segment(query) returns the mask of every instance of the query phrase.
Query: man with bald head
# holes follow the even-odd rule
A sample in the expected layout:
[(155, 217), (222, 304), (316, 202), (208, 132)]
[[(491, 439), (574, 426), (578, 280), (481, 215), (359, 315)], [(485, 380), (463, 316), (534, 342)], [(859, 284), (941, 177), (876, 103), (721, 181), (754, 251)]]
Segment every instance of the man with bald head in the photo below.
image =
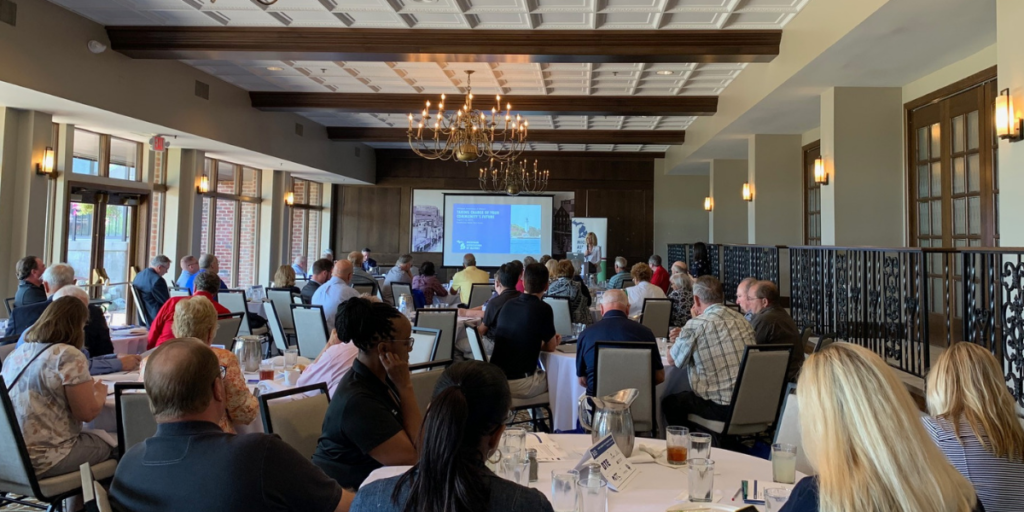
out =
[(613, 289), (604, 292), (600, 305), (603, 317), (600, 321), (589, 326), (579, 337), (576, 356), (577, 374), (580, 385), (587, 387), (587, 395), (595, 397), (596, 387), (595, 373), (596, 365), (596, 345), (598, 341), (648, 342), (652, 345), (651, 356), (651, 370), (655, 377), (655, 381), (660, 384), (665, 378), (663, 363), (655, 344), (656, 339), (650, 328), (628, 318), (629, 305), (627, 293), (623, 290)]
[(146, 391), (158, 426), (154, 436), (134, 446), (121, 458), (110, 489), (110, 498), (115, 509), (143, 512), (194, 510), (301, 511), (347, 511), (354, 497), (277, 436), (256, 433), (240, 435), (224, 433), (218, 425), (226, 410), (225, 373), (213, 351), (197, 338), (182, 338), (165, 342), (149, 356), (144, 378)]
[(321, 305), (328, 326), (333, 326), (335, 316), (338, 306), (350, 299), (360, 295), (351, 285), (351, 281), (353, 274), (353, 265), (347, 258), (335, 262), (332, 272), (332, 277), (317, 289), (312, 296), (311, 305)]
[(175, 283), (177, 287), (184, 288), (188, 288), (190, 279), (199, 272), (199, 264), (198, 259), (191, 255), (187, 255), (180, 260), (180, 267), (182, 271)]

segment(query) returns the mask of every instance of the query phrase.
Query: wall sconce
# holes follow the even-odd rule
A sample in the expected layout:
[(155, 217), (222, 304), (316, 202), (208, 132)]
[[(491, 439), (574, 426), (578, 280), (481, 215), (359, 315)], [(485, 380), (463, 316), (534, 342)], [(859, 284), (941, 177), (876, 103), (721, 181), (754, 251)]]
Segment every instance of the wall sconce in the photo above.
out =
[(1007, 88), (1000, 92), (995, 101), (995, 115), (996, 133), (999, 138), (1014, 142), (1021, 141), (1024, 137), (1024, 119), (1017, 119), (1014, 110), (1012, 99)]
[(825, 170), (823, 158), (819, 157), (814, 160), (814, 182), (821, 185), (829, 185), (829, 177)]
[(744, 183), (742, 190), (742, 198), (744, 201), (751, 202), (753, 199), (750, 183)]
[(197, 194), (202, 195), (209, 193), (210, 187), (209, 176), (201, 176), (198, 184), (196, 188)]
[(713, 201), (711, 197), (707, 196), (704, 201), (704, 210), (709, 212), (712, 211), (713, 207)]
[(287, 192), (284, 196), (284, 201), (286, 205), (290, 206), (294, 205), (294, 193), (292, 192)]
[(54, 151), (52, 147), (45, 147), (42, 161), (36, 164), (36, 174), (47, 176), (51, 178), (55, 178), (56, 174), (54, 169), (55, 159)]

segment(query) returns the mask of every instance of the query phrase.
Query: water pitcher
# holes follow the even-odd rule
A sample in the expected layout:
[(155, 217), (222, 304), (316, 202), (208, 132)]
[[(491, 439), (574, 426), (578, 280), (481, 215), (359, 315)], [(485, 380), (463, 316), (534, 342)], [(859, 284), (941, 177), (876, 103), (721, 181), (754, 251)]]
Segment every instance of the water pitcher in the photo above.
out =
[(234, 338), (234, 343), (233, 350), (238, 360), (243, 371), (250, 373), (258, 371), (261, 360), (263, 340), (261, 336), (246, 335)]
[(634, 446), (635, 432), (630, 406), (640, 393), (637, 389), (631, 388), (618, 391), (614, 394), (602, 397), (581, 396), (578, 403), (580, 424), (586, 429), (592, 432), (592, 441), (596, 442), (607, 434), (611, 434), (616, 444), (625, 457), (630, 457)]

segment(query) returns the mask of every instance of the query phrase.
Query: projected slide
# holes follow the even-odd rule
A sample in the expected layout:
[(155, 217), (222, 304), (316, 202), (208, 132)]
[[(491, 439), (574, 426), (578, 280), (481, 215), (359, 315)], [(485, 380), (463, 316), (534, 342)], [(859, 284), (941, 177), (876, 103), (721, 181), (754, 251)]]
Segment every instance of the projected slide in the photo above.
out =
[(488, 196), (454, 196), (446, 196), (445, 239), (444, 263), (447, 267), (460, 265), (464, 253), (474, 253), (479, 266), (497, 266), (508, 261), (530, 255), (537, 257), (551, 251), (551, 197), (512, 198)]

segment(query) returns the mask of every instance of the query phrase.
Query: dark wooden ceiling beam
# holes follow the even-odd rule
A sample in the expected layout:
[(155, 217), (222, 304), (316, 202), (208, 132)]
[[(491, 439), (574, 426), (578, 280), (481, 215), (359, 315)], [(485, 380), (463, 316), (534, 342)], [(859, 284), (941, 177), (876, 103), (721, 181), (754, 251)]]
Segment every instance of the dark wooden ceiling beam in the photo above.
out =
[(778, 30), (591, 30), (572, 31), (552, 30), (434, 30), (250, 27), (203, 27), (126, 26), (107, 28), (112, 49), (134, 58), (145, 59), (231, 59), (331, 61), (532, 62), (592, 63), (769, 62), (778, 55), (782, 32)]
[[(685, 131), (650, 130), (536, 130), (530, 129), (527, 137), (528, 141), (541, 143), (578, 144), (683, 144), (685, 137)], [(328, 127), (328, 138), (335, 140), (357, 141), (368, 143), (408, 142), (408, 129), (402, 128)]]
[[(512, 95), (507, 97), (516, 113), (535, 115), (595, 115), (670, 116), (709, 116), (716, 114), (718, 101), (717, 96), (681, 96), (665, 97), (643, 96), (524, 96)], [(338, 112), (404, 114), (418, 112), (424, 108), (424, 102), (428, 100), (435, 104), (440, 96), (413, 94), (357, 94), (302, 92), (250, 92), (252, 107), (266, 111), (285, 111), (298, 112), (327, 111)], [(494, 97), (475, 95), (475, 106), (485, 110), (494, 104)], [(462, 95), (449, 95), (445, 101), (454, 108), (463, 104), (465, 100)]]

